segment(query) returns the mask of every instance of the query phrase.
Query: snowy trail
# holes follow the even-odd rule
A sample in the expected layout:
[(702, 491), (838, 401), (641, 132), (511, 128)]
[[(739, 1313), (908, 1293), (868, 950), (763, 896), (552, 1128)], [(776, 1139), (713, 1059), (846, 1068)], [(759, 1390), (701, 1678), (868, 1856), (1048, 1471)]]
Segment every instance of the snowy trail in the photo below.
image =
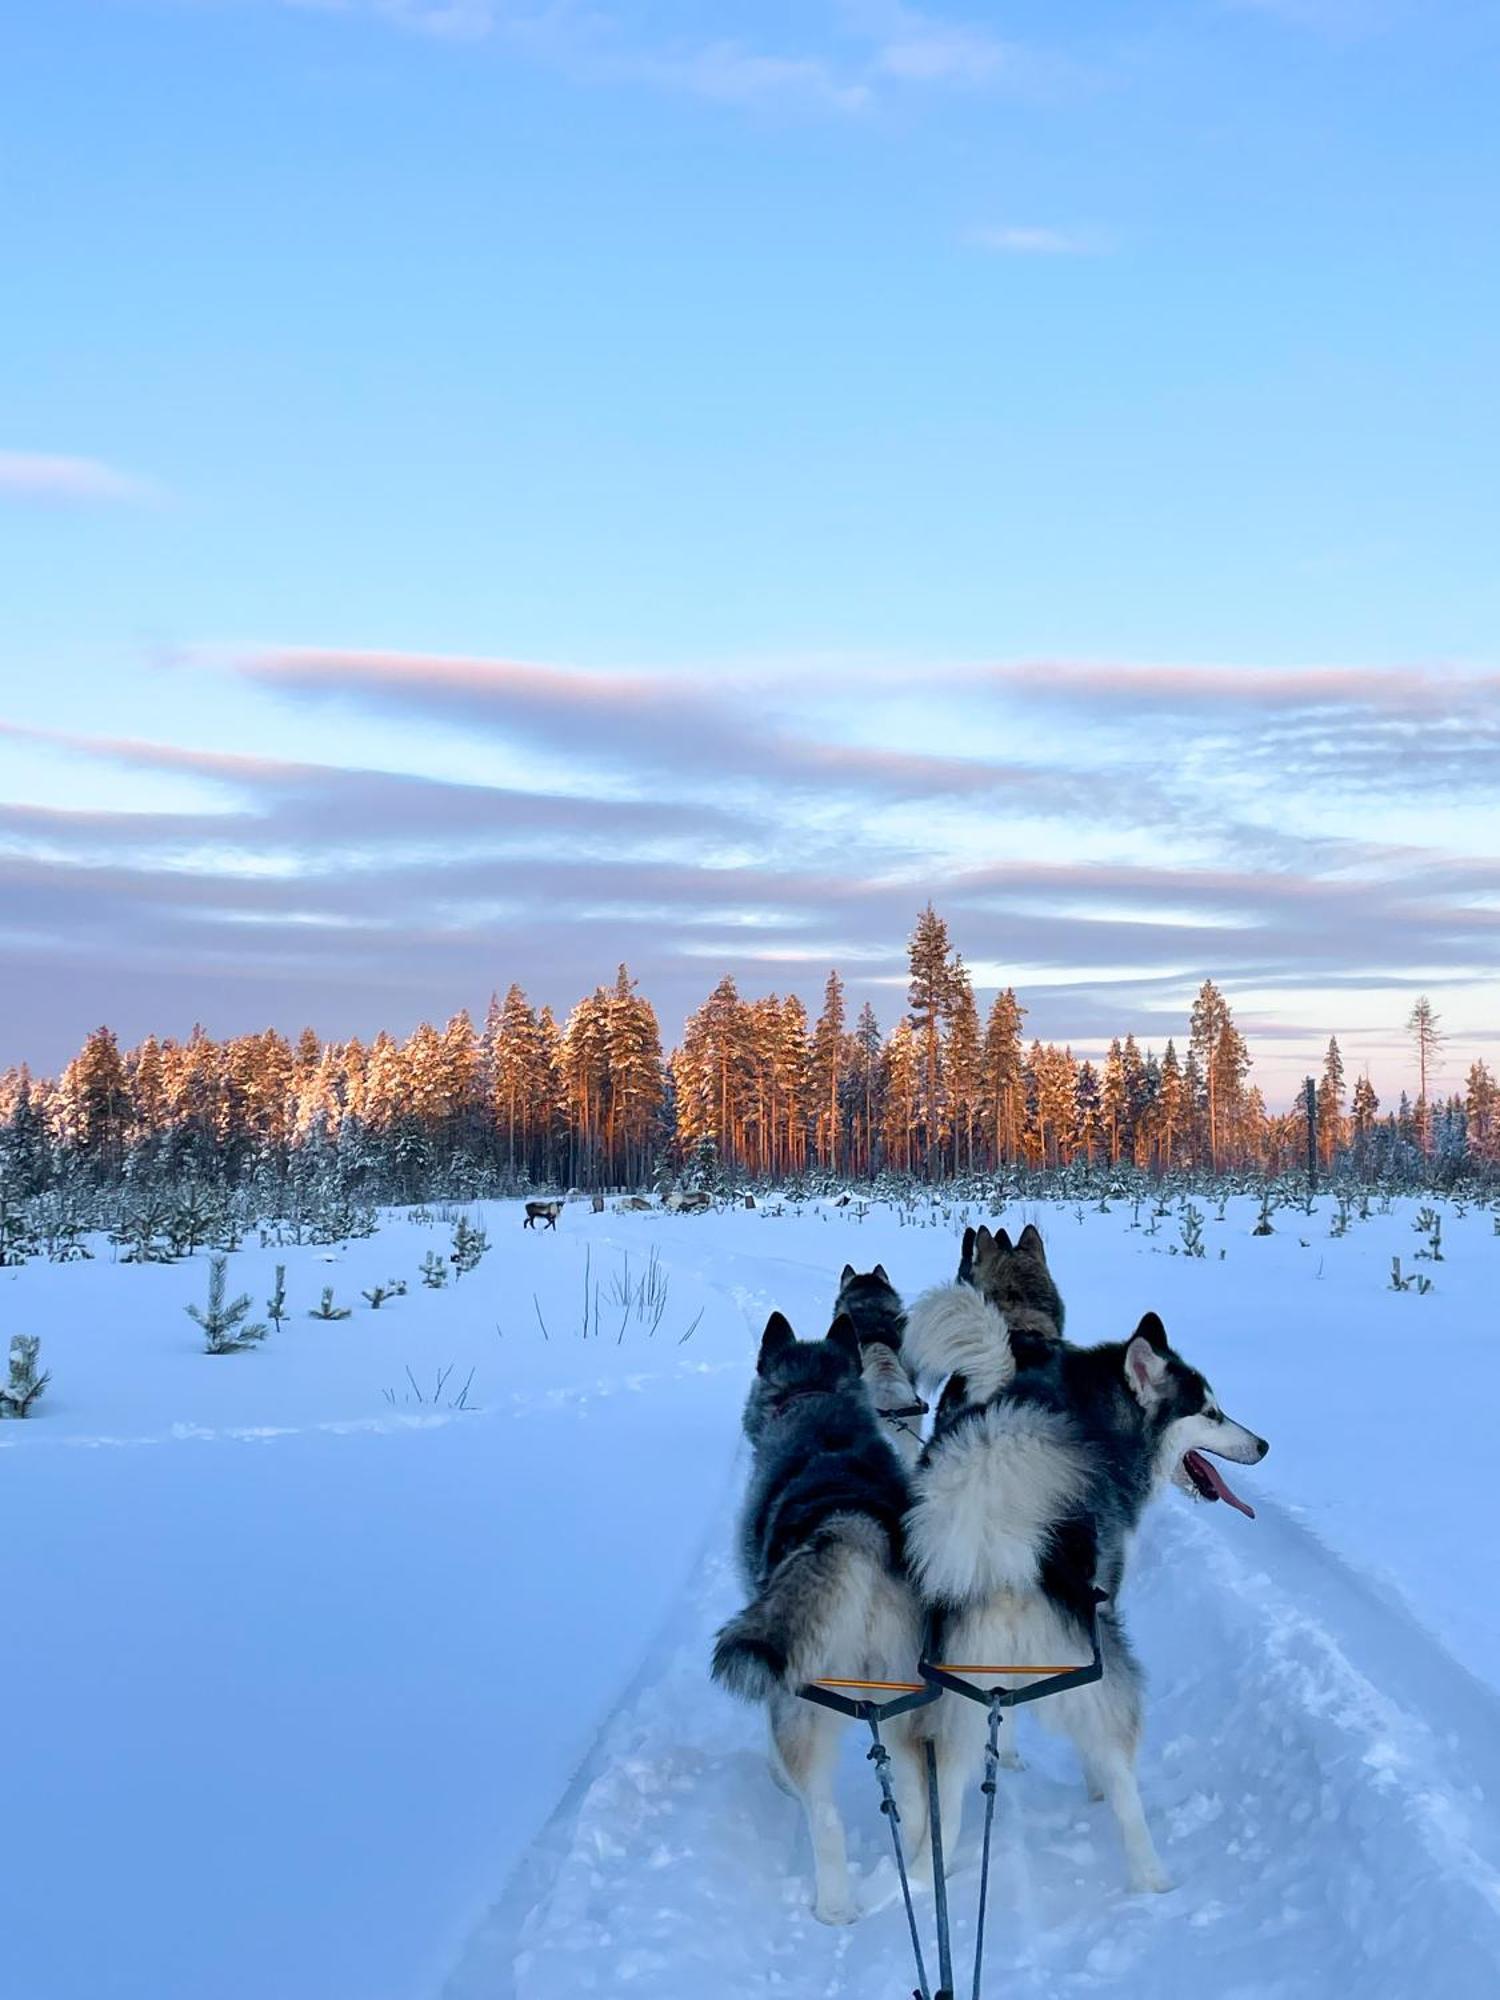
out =
[[(1478, 1996), (1500, 1988), (1500, 1700), (1272, 1504), (1253, 1528), (1167, 1499), (1144, 1531), (1128, 1612), (1152, 1680), (1143, 1784), (1163, 1854), (1179, 1887), (1166, 1898), (1129, 1897), (1108, 1809), (1087, 1805), (1067, 1747), (1023, 1723), (1027, 1769), (1004, 1780), (993, 1881), (987, 1989), (1000, 1994), (1127, 1993), (1197, 1998), (1208, 1979), (1220, 2000), (1311, 2000), (1347, 1984), (1365, 2000), (1404, 2000), (1424, 1989)], [(711, 1631), (735, 1602), (726, 1515), (667, 1628), (543, 1838), (445, 1989), (445, 2000), (553, 2000), (593, 1993), (671, 2000), (699, 1991), (744, 2000), (810, 2000), (911, 1992), (900, 1908), (887, 1904), (849, 1931), (830, 1931), (811, 1920), (799, 1814), (767, 1777), (758, 1718), (717, 1694), (704, 1673)], [(843, 1780), (856, 1863), (886, 1890), (885, 1833), (853, 1730)], [(976, 1881), (977, 1814), (970, 1815), (955, 1882), (956, 1964), (967, 1966)]]
[[(452, 1219), (390, 1212), (376, 1235), (339, 1246), (244, 1246), (230, 1281), (261, 1299), (284, 1260), (294, 1315), (253, 1357), (204, 1361), (183, 1309), (203, 1295), (204, 1265), (32, 1264), (0, 1274), (6, 1321), (40, 1330), (56, 1379), (39, 1419), (0, 1434), (14, 1617), (0, 1624), (0, 1680), (25, 1727), (10, 1732), (0, 1868), (19, 1909), (0, 1989), (31, 2000), (554, 2000), (593, 1993), (661, 2000), (895, 2000), (913, 1985), (874, 1786), (851, 1730), (842, 1790), (872, 1914), (848, 1932), (813, 1923), (800, 1815), (767, 1778), (760, 1720), (708, 1684), (710, 1634), (739, 1600), (731, 1560), (742, 1392), (768, 1310), (821, 1332), (842, 1264), (885, 1262), (908, 1296), (950, 1274), (962, 1211), (809, 1203), (681, 1217), (572, 1209), (560, 1234), (522, 1234), (515, 1204), (484, 1210), (494, 1247), (476, 1275), (438, 1292), (414, 1280)], [(1129, 1898), (1111, 1818), (1086, 1804), (1068, 1749), (1022, 1718), (1028, 1768), (1003, 1783), (988, 1993), (1231, 2000), (1466, 2000), (1500, 1993), (1500, 1605), (1483, 1509), (1497, 1368), (1489, 1312), (1499, 1240), (1489, 1211), (1449, 1208), (1434, 1291), (1392, 1292), (1391, 1255), (1410, 1252), (1416, 1220), (1400, 1202), (1348, 1228), (1297, 1212), (1262, 1240), (1248, 1196), (1207, 1221), (1204, 1259), (1171, 1254), (1171, 1224), (1125, 1206), (1037, 1205), (1074, 1324), (1086, 1338), (1153, 1304), (1238, 1415), (1274, 1441), (1251, 1522), (1167, 1496), (1144, 1529), (1126, 1609), (1151, 1680), (1142, 1787), (1176, 1892)], [(306, 1312), (330, 1280), (343, 1302), (400, 1273), (414, 1282), (395, 1305), (326, 1324)], [(977, 1826), (971, 1814), (955, 1895), (961, 1974), (975, 1897)], [(652, 1307), (622, 1311), (630, 1291), (665, 1279)], [(442, 1398), (441, 1381), (474, 1385), (465, 1410)], [(91, 1923), (75, 1922), (78, 1883), (88, 1883)]]

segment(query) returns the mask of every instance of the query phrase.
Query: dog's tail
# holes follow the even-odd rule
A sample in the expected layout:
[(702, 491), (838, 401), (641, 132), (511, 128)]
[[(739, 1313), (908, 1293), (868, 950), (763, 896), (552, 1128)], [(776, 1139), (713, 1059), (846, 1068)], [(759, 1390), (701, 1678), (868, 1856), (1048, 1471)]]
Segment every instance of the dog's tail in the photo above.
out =
[[(889, 1558), (889, 1544), (881, 1527), (869, 1517), (840, 1517), (780, 1563), (752, 1602), (721, 1628), (715, 1639), (711, 1676), (729, 1692), (749, 1701), (764, 1701), (780, 1686), (796, 1687), (829, 1666), (823, 1655), (830, 1634), (850, 1621), (850, 1612), (859, 1614), (875, 1576)], [(855, 1615), (854, 1624), (864, 1625), (863, 1615)]]
[(1015, 1363), (1004, 1316), (969, 1284), (958, 1282), (935, 1287), (921, 1295), (911, 1307), (902, 1348), (902, 1360), (922, 1388), (929, 1388), (950, 1374), (961, 1373), (966, 1379), (970, 1399), (982, 1403), (999, 1392), (1015, 1375)]

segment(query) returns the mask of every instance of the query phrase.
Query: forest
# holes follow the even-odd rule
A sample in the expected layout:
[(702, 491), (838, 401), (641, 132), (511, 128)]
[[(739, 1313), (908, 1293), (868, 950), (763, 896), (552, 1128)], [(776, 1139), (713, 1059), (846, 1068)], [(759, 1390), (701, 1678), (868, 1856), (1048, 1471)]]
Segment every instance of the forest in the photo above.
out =
[[(942, 917), (929, 904), (910, 936), (907, 1007), (886, 1033), (868, 1000), (850, 1020), (843, 979), (830, 970), (816, 1019), (795, 994), (745, 999), (726, 975), (685, 1023), (678, 1046), (665, 1052), (657, 1015), (624, 966), (560, 1020), (513, 983), (477, 1026), (466, 1010), (397, 1038), (324, 1040), (308, 1028), (294, 1041), (274, 1029), (217, 1041), (197, 1027), (185, 1041), (148, 1036), (128, 1050), (102, 1025), (54, 1079), (14, 1066), (0, 1074), (0, 1183), (23, 1199), (77, 1173), (100, 1185), (189, 1179), (223, 1187), (337, 1170), (372, 1199), (421, 1200), (436, 1189), (608, 1188), (788, 1181), (814, 1172), (855, 1181), (893, 1173), (935, 1182), (1013, 1169), (1031, 1173), (1119, 1164), (1146, 1174), (1275, 1175), (1303, 1166), (1310, 1150), (1306, 1103), (1270, 1110), (1251, 1077), (1252, 1055), (1222, 991), (1205, 978), (1178, 1039), (1142, 1049), (1131, 1032), (1112, 1040), (1099, 1063), (1026, 1034), (1027, 1008), (1009, 986), (980, 1015), (970, 975)], [(1440, 1097), (1431, 1087), (1443, 1035), (1425, 997), (1410, 1019), (1415, 1090), (1383, 1109), (1367, 1075), (1347, 1082), (1336, 1037), (1330, 1037), (1316, 1082), (1313, 1145), (1323, 1172), (1437, 1181), (1500, 1167), (1500, 1095), (1486, 1063), (1472, 1061), (1462, 1090)]]

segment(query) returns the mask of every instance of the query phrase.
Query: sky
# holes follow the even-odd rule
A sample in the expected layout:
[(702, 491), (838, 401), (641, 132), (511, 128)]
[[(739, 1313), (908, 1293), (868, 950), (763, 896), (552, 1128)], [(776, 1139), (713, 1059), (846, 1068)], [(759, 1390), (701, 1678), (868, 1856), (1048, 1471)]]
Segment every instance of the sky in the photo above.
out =
[(0, 1060), (54, 1071), (87, 1032), (404, 1031), (519, 982), (561, 1011), (627, 961), (672, 1037), (721, 974), (817, 1002), (831, 964), (893, 1024), (914, 912), (932, 898), (981, 991), (1016, 985), (1032, 1032), (1090, 1054), (1127, 1028), (1160, 1048), (1207, 975), (1229, 994), (1270, 1102), (1284, 1101), (1332, 1035), (1388, 1096), (1410, 1082), (1404, 1018), (1426, 990), (1450, 1035), (1439, 1087), (1496, 1050), (1500, 912), (1500, 354), (1500, 9), (1479, 0), (1177, 0), (921, 9), (892, 0), (583, 5), (459, 0), (21, 0), (0, 31)]

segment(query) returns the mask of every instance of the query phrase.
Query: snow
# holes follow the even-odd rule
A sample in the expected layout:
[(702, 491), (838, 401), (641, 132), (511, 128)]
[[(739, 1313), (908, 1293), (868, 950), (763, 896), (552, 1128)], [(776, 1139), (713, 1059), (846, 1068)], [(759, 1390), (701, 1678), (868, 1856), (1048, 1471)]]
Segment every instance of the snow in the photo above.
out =
[[(822, 1331), (841, 1264), (883, 1262), (908, 1295), (952, 1273), (964, 1210), (814, 1203), (686, 1216), (566, 1210), (557, 1231), (522, 1231), (520, 1203), (474, 1209), (493, 1246), (476, 1271), (437, 1292), (417, 1282), (422, 1255), (450, 1249), (451, 1220), (387, 1213), (377, 1236), (338, 1247), (243, 1247), (229, 1266), (259, 1319), (279, 1261), (293, 1317), (252, 1352), (210, 1357), (183, 1307), (207, 1297), (207, 1257), (142, 1268), (109, 1260), (0, 1271), (0, 1338), (38, 1332), (53, 1384), (29, 1421), (0, 1425), (8, 1610), (0, 1641), (8, 1720), (0, 1868), (11, 1895), (3, 1990), (18, 2000), (562, 2000), (562, 1995), (899, 1996), (913, 1986), (874, 1785), (851, 1731), (843, 1793), (871, 1914), (849, 1931), (814, 1923), (798, 1812), (766, 1775), (760, 1720), (707, 1683), (708, 1639), (737, 1599), (728, 1555), (739, 1482), (738, 1413), (759, 1327), (775, 1304), (806, 1334)], [(1163, 1497), (1142, 1532), (1125, 1608), (1151, 1681), (1142, 1789), (1175, 1892), (1129, 1897), (1107, 1808), (1088, 1806), (1068, 1752), (1023, 1717), (1024, 1770), (1002, 1778), (987, 1991), (1270, 2000), (1500, 1991), (1500, 1616), (1486, 1494), (1499, 1375), (1492, 1297), (1500, 1250), (1489, 1212), (1443, 1203), (1443, 1262), (1417, 1262), (1416, 1203), (1398, 1201), (1330, 1237), (1333, 1203), (1276, 1212), (1272, 1237), (1254, 1238), (1255, 1200), (1202, 1201), (1206, 1256), (1183, 1256), (1177, 1216), (1036, 1203), (1000, 1217), (1043, 1227), (1075, 1339), (1118, 1336), (1151, 1306), (1233, 1415), (1272, 1440), (1266, 1464), (1235, 1478), (1259, 1519)], [(961, 1969), (972, 1920), (977, 1814), (970, 1814), (954, 1890)], [(615, 1298), (643, 1281), (654, 1248), (669, 1292), (659, 1325)], [(1429, 1294), (1390, 1290), (1391, 1256), (1434, 1279)], [(327, 1282), (354, 1316), (328, 1324), (305, 1316)], [(411, 1289), (372, 1313), (361, 1290), (396, 1276)]]

